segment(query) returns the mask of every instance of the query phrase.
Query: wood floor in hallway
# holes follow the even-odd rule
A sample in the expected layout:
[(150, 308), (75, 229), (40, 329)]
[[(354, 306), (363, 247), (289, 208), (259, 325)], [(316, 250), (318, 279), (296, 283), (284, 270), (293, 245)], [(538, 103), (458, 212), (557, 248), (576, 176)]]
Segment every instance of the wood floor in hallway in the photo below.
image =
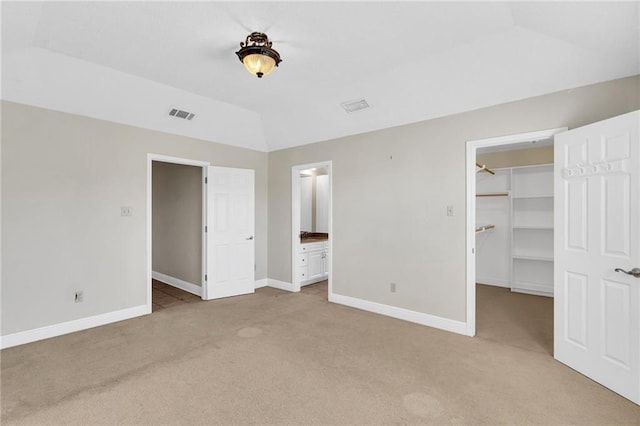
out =
[(156, 312), (163, 309), (179, 306), (186, 304), (202, 302), (201, 297), (164, 283), (154, 279), (152, 281), (152, 311)]

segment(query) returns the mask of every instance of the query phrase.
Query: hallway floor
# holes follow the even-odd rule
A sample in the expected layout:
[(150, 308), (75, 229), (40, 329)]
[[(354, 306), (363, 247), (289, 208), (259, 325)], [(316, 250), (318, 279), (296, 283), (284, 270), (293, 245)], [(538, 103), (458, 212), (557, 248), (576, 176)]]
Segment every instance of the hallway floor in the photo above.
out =
[(152, 311), (156, 312), (163, 309), (170, 308), (186, 304), (193, 303), (202, 302), (202, 299), (198, 296), (169, 285), (154, 279), (152, 282)]

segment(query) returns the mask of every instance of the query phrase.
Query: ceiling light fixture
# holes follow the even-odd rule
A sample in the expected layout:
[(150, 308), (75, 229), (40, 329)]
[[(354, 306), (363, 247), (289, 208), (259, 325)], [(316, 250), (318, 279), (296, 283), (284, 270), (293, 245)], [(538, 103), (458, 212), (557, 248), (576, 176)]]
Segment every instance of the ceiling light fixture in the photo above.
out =
[(272, 43), (268, 38), (266, 34), (259, 32), (253, 32), (247, 36), (245, 41), (240, 43), (241, 48), (236, 54), (247, 70), (259, 78), (270, 73), (274, 67), (278, 66), (281, 61), (279, 53), (272, 48)]

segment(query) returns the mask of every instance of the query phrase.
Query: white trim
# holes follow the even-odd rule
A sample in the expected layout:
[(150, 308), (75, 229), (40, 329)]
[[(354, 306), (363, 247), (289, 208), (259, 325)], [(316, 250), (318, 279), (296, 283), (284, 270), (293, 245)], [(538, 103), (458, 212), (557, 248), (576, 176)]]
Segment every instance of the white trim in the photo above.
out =
[(524, 142), (551, 138), (556, 134), (567, 131), (568, 127), (562, 127), (538, 131), (504, 136), (484, 139), (467, 141), (466, 146), (466, 216), (467, 220), (466, 229), (466, 281), (466, 334), (474, 337), (476, 330), (476, 289), (475, 234), (476, 210), (476, 152), (477, 148)]
[(208, 285), (207, 281), (208, 259), (208, 232), (204, 232), (208, 225), (208, 170), (208, 166), (202, 166), (202, 178), (201, 182), (202, 194), (202, 216), (201, 225), (203, 230), (201, 245), (202, 243), (201, 256), (201, 293), (200, 295), (203, 300), (207, 300), (207, 291)]
[(178, 164), (194, 166), (205, 167), (210, 165), (210, 162), (206, 161), (196, 160), (170, 156), (159, 154), (148, 153), (147, 157), (154, 161), (164, 162)]
[[(210, 162), (183, 158), (151, 153), (147, 153), (147, 164), (146, 211), (147, 230), (146, 237), (146, 288), (147, 296), (146, 304), (150, 313), (152, 309), (152, 278), (153, 274), (152, 267), (152, 162), (156, 161), (203, 167), (203, 176), (206, 177), (206, 169)], [(206, 185), (202, 183), (203, 203), (203, 215), (202, 219), (203, 227), (203, 236), (202, 240), (203, 260), (206, 259), (206, 235), (204, 232), (204, 225), (206, 221), (207, 193)], [(206, 271), (206, 262), (202, 262), (202, 287), (205, 291), (201, 293), (201, 297), (207, 296), (202, 293), (206, 293), (206, 285), (204, 278)]]
[(291, 292), (295, 292), (299, 291), (299, 287), (296, 291), (294, 284), (269, 278), (268, 280), (267, 278), (268, 283), (267, 286)]
[(335, 303), (399, 319), (448, 331), (465, 335), (467, 334), (467, 324), (463, 322), (414, 311), (351, 297), (337, 294), (330, 294), (329, 301)]
[(192, 283), (155, 271), (152, 271), (152, 278), (174, 287), (175, 287), (198, 296), (202, 296), (202, 287)]
[(498, 287), (511, 288), (511, 284), (509, 280), (487, 277), (476, 277), (475, 281), (478, 285), (479, 284)]
[[(467, 145), (472, 144), (475, 148), (495, 146), (525, 142), (529, 142), (535, 140), (539, 140), (548, 139), (554, 136), (554, 135), (568, 130), (568, 127), (558, 127), (560, 128), (555, 128), (538, 131), (508, 135), (496, 137), (467, 141)], [(475, 167), (475, 160), (474, 165)]]
[(266, 278), (264, 279), (257, 280), (255, 281), (255, 285), (254, 287), (255, 289), (264, 287), (268, 286), (268, 279)]
[(0, 349), (3, 349), (45, 339), (75, 332), (132, 318), (152, 313), (150, 307), (146, 305), (140, 305), (135, 307), (106, 313), (43, 327), (11, 334), (0, 337)]
[(328, 231), (329, 239), (328, 276), (328, 294), (331, 295), (333, 291), (332, 271), (333, 257), (333, 183), (332, 160), (292, 166), (291, 173), (291, 186), (292, 190), (291, 195), (292, 216), (291, 225), (291, 280), (294, 290), (290, 290), (299, 292), (301, 287), (300, 283), (296, 278), (298, 277), (297, 268), (298, 267), (297, 256), (300, 250), (300, 241), (299, 237), (300, 227), (300, 188), (299, 175), (301, 170), (313, 168), (326, 167), (328, 175), (328, 200), (329, 204)]

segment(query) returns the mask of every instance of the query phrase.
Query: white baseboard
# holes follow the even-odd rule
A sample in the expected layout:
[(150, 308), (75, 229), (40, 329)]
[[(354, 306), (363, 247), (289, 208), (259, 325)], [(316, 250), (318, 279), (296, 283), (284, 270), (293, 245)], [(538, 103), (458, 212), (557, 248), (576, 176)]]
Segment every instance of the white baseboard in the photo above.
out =
[(488, 277), (481, 277), (477, 276), (476, 279), (476, 283), (479, 284), (509, 288), (511, 287), (511, 282), (508, 280), (501, 279)]
[(467, 326), (466, 322), (457, 321), (432, 315), (409, 310), (392, 306), (332, 293), (327, 299), (331, 302), (384, 315), (403, 320), (444, 330), (460, 334), (467, 335)]
[(271, 287), (287, 291), (294, 292), (295, 292), (294, 287), (292, 283), (290, 283), (269, 278), (268, 281), (268, 286)]
[(132, 318), (152, 313), (151, 308), (147, 304), (130, 308), (106, 313), (43, 327), (6, 335), (0, 337), (0, 349), (3, 349), (45, 339), (75, 332)]
[(182, 280), (171, 276), (154, 271), (152, 271), (152, 278), (172, 286), (193, 294), (202, 297), (202, 287)]
[(268, 279), (266, 278), (264, 279), (256, 280), (255, 283), (255, 289), (260, 288), (268, 286)]

